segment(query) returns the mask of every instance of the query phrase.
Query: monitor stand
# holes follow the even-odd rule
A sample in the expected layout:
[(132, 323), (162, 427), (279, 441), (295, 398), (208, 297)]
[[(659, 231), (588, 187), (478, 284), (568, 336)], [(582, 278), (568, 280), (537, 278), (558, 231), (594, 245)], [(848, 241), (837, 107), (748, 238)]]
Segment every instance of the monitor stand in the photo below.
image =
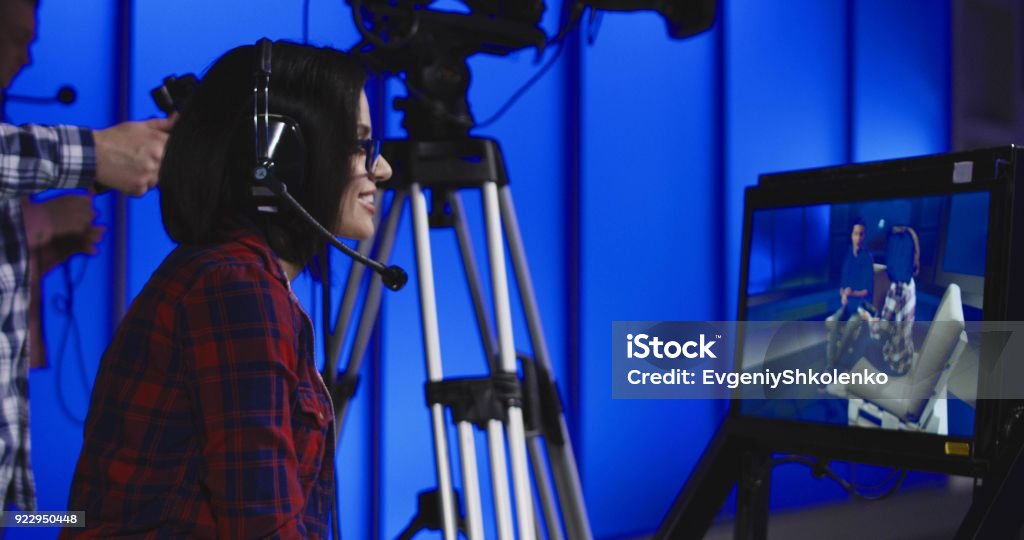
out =
[[(770, 478), (769, 470), (773, 452), (778, 451), (759, 437), (750, 435), (745, 421), (728, 416), (720, 426), (674, 502), (655, 535), (654, 539), (703, 539), (732, 489), (737, 487), (737, 503), (734, 536), (737, 540), (763, 539), (767, 537), (769, 506)], [(986, 471), (979, 475), (971, 506), (961, 523), (955, 538), (979, 538), (1006, 537), (1007, 531), (1020, 531), (1024, 525), (1024, 512), (1020, 512), (1020, 501), (1024, 500), (1024, 426), (1018, 426), (1015, 436), (1004, 439), (1005, 449)], [(857, 461), (849, 456), (836, 456), (847, 461)]]
[(753, 439), (737, 435), (732, 418), (727, 417), (720, 426), (690, 476), (655, 535), (656, 539), (702, 539), (734, 486), (738, 486), (735, 538), (742, 539), (764, 538), (767, 534), (767, 526), (770, 476), (761, 474), (771, 457), (771, 451), (756, 445)]
[(1007, 449), (994, 462), (990, 473), (976, 481), (972, 504), (963, 520), (955, 538), (962, 539), (1007, 537), (1008, 531), (1017, 531), (1020, 535), (1024, 524), (1024, 515), (1021, 511), (1021, 503), (1024, 499), (1024, 436), (1024, 427), (1017, 425), (1017, 443)]

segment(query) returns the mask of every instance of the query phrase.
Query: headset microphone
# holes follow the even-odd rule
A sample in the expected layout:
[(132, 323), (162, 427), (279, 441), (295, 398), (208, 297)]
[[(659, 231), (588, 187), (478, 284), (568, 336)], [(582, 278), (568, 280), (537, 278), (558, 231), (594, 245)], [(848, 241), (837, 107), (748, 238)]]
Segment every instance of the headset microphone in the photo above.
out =
[[(268, 195), (285, 202), (310, 224), (334, 246), (356, 261), (365, 265), (381, 276), (383, 284), (390, 290), (397, 291), (405, 285), (408, 278), (406, 272), (396, 265), (388, 266), (369, 258), (341, 242), (302, 207), (291, 195), (276, 171), (280, 169), (288, 172), (290, 178), (301, 178), (304, 149), (301, 132), (297, 123), (289, 117), (269, 112), (269, 83), (271, 72), (271, 42), (265, 37), (257, 42), (259, 56), (257, 68), (257, 78), (255, 86), (254, 116), (256, 163), (252, 173), (254, 198), (265, 201)], [(270, 204), (258, 204), (259, 211), (276, 212), (276, 207)], [(274, 159), (279, 153), (283, 155), (291, 154), (291, 159)]]
[(286, 185), (277, 178), (272, 171), (260, 164), (254, 171), (253, 176), (277, 196), (283, 200), (319, 231), (331, 244), (356, 261), (369, 267), (380, 275), (385, 286), (394, 291), (400, 290), (406, 283), (408, 278), (406, 271), (396, 265), (386, 266), (379, 262), (369, 258), (341, 242), (317, 221), (288, 193)]
[(77, 99), (77, 93), (74, 87), (67, 85), (62, 85), (53, 96), (34, 96), (28, 95), (6, 94), (5, 99), (10, 102), (19, 102), (33, 104), (46, 104), (57, 103), (68, 105), (74, 103)]

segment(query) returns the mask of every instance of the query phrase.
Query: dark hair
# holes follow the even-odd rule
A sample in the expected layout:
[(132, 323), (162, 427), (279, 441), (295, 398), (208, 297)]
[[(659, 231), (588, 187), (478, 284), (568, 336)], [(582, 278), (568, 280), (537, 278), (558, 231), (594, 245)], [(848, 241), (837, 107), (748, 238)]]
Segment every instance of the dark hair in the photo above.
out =
[(917, 275), (920, 269), (920, 243), (916, 232), (911, 226), (893, 226), (890, 230), (887, 238), (886, 255), (886, 265), (887, 273), (891, 281), (904, 283), (909, 282), (911, 278)]
[[(249, 45), (230, 50), (213, 63), (184, 107), (171, 133), (160, 171), (161, 208), (165, 227), (171, 238), (182, 244), (216, 243), (225, 219), (246, 218), (262, 229), (269, 244), (278, 256), (303, 266), (325, 243), (309, 224), (282, 202), (276, 214), (258, 213), (252, 195), (251, 172), (256, 161), (253, 128), (254, 89), (257, 47)], [(356, 148), (359, 98), (366, 74), (352, 58), (339, 51), (276, 41), (272, 48), (272, 71), (269, 96), (270, 112), (287, 116), (299, 123), (305, 145), (304, 179), (284, 178), (290, 194), (329, 230), (340, 222), (339, 210), (342, 193), (352, 179), (349, 159)]]
[(865, 228), (866, 230), (866, 225), (864, 219), (860, 216), (856, 216), (853, 220), (850, 226), (850, 228), (851, 232), (853, 228), (859, 225)]
[(4, 1), (9, 2), (19, 1), (30, 4), (34, 8), (38, 11), (40, 4), (40, 0), (0, 0), (0, 5), (3, 5)]
[[(41, 0), (20, 0), (31, 5), (38, 10), (39, 6)], [(4, 0), (0, 0), (0, 4), (2, 4)]]

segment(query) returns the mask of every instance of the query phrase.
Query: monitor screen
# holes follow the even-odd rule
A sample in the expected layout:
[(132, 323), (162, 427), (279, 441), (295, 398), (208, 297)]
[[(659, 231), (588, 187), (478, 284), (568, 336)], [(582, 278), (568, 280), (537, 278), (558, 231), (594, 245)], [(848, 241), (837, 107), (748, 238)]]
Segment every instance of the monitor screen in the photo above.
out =
[(738, 368), (745, 372), (798, 370), (838, 373), (886, 373), (886, 384), (855, 381), (789, 385), (766, 399), (741, 399), (737, 407), (741, 415), (878, 429), (906, 430), (958, 437), (973, 436), (980, 342), (964, 322), (982, 320), (990, 205), (988, 190), (947, 194), (752, 209), (747, 226), (745, 291), (741, 291), (740, 319), (750, 321), (800, 321), (801, 332), (777, 332), (767, 352), (740, 345)]

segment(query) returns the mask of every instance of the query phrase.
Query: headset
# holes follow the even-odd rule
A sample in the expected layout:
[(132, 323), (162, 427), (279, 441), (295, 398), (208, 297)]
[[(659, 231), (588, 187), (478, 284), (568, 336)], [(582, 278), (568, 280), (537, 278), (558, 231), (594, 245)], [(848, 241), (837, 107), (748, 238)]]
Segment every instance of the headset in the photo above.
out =
[(257, 61), (254, 85), (253, 125), (255, 133), (255, 164), (252, 171), (252, 193), (258, 212), (277, 213), (277, 201), (284, 201), (333, 245), (354, 260), (367, 266), (381, 276), (383, 284), (390, 290), (397, 291), (404, 286), (408, 278), (406, 272), (396, 265), (388, 266), (367, 257), (344, 244), (314, 218), (291, 196), (283, 179), (287, 179), (295, 188), (304, 181), (305, 146), (299, 123), (287, 116), (269, 113), (272, 42), (268, 38), (262, 38), (257, 43)]

